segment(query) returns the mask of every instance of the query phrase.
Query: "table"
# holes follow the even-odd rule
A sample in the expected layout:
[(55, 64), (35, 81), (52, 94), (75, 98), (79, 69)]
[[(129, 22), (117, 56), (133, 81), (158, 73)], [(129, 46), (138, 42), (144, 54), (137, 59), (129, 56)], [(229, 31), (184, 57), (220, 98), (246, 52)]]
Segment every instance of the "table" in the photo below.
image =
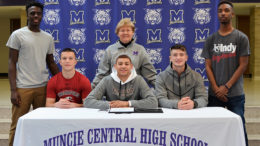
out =
[(139, 145), (146, 146), (150, 145), (179, 146), (245, 146), (242, 122), (241, 118), (237, 115), (223, 108), (217, 107), (208, 107), (191, 110), (187, 110), (163, 109), (164, 113), (142, 113), (120, 114), (112, 114), (105, 111), (100, 111), (96, 109), (82, 108), (67, 109), (49, 108), (39, 108), (19, 118), (15, 135), (14, 146), (71, 146), (82, 145), (86, 146), (90, 145), (101, 146), (123, 146), (135, 146)]

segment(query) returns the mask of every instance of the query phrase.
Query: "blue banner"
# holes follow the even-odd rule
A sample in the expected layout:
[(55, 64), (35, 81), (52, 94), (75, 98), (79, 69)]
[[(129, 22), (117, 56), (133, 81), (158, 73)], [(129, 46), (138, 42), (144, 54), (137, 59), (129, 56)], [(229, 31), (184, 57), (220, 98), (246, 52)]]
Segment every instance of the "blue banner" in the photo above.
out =
[(206, 82), (207, 80), (205, 66), (204, 67), (205, 60), (200, 56), (206, 39), (210, 35), (218, 29), (217, 12), (217, 5), (220, 0), (61, 0), (40, 0), (45, 6), (41, 28), (52, 35), (55, 41), (55, 45), (56, 49), (54, 54), (56, 63), (58, 64), (60, 52), (63, 48), (72, 48), (76, 51), (76, 55), (78, 62), (76, 69), (87, 77), (92, 81), (96, 73), (99, 62), (106, 48), (117, 41), (118, 37), (115, 33), (115, 28), (118, 22), (123, 18), (130, 18), (134, 23), (136, 28), (135, 35), (136, 42), (144, 46), (148, 54), (158, 73), (164, 70), (169, 64), (169, 48), (174, 44), (184, 44), (187, 48), (189, 58), (188, 63), (193, 69), (201, 74)]

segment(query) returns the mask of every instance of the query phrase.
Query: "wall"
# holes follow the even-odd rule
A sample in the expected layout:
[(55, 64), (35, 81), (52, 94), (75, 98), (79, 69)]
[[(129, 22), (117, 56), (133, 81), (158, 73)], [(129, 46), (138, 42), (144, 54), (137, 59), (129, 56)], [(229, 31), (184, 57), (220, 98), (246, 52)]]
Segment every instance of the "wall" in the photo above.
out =
[(10, 35), (10, 25), (9, 18), (0, 18), (1, 22), (0, 20), (0, 33), (1, 31), (0, 40), (0, 51), (1, 49), (0, 57), (1, 61), (0, 62), (0, 73), (7, 73), (8, 71), (8, 55), (9, 49), (5, 46), (8, 39)]
[(251, 61), (253, 76), (254, 79), (260, 79), (260, 45), (260, 34), (259, 36), (260, 28), (260, 7), (256, 7), (251, 9), (251, 21), (250, 19), (251, 25), (250, 23), (251, 30), (250, 34), (251, 38), (251, 58), (250, 62)]
[[(1, 50), (0, 57), (0, 73), (8, 73), (8, 63), (9, 49), (10, 48), (6, 47), (6, 42), (7, 42), (10, 35), (10, 19), (12, 18), (6, 17), (0, 17), (0, 35), (0, 52)], [(26, 25), (26, 11), (22, 9), (20, 12), (21, 26), (22, 27)]]

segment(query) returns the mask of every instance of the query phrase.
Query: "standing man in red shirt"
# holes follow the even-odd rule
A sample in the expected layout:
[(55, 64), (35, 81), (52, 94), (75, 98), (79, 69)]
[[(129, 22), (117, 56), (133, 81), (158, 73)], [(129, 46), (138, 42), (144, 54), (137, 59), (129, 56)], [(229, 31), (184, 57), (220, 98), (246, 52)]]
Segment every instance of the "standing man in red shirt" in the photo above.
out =
[(60, 62), (59, 62), (62, 68), (62, 72), (59, 73), (50, 79), (47, 86), (47, 92), (46, 107), (70, 108), (78, 107), (82, 107), (83, 105), (83, 100), (87, 97), (91, 90), (91, 85), (89, 79), (80, 73), (75, 70), (75, 67), (77, 63), (76, 56), (75, 52), (71, 49), (69, 48), (65, 48), (61, 53), (61, 57)]

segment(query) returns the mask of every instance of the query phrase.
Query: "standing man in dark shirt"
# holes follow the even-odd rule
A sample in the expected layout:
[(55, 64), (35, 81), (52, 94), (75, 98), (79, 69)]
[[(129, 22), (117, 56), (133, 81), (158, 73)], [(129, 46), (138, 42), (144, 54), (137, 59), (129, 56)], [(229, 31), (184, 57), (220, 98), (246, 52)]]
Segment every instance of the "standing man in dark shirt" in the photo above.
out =
[(246, 132), (245, 128), (244, 107), (245, 101), (245, 97), (243, 89), (243, 74), (247, 68), (250, 51), (249, 41), (246, 35), (238, 30), (232, 27), (232, 19), (234, 15), (233, 6), (232, 2), (226, 1), (221, 1), (218, 5), (218, 18), (220, 22), (220, 26), (219, 31), (207, 38), (202, 55), (206, 60), (206, 70), (208, 78), (210, 83), (209, 90), (209, 101), (208, 106), (217, 106), (226, 107), (233, 112), (241, 116), (244, 125), (245, 137), (246, 145), (248, 146), (248, 141)]

